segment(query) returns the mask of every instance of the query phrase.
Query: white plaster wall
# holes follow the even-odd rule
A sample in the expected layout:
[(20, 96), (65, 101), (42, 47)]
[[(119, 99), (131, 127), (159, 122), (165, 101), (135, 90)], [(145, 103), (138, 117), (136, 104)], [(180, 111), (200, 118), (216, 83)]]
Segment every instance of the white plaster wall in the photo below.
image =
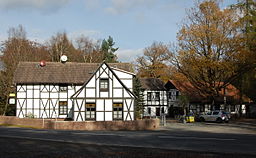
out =
[(130, 78), (131, 80), (133, 77), (134, 76), (128, 73), (122, 72), (124, 71), (113, 70), (115, 73), (121, 80), (124, 79)]
[(96, 102), (96, 111), (104, 111), (104, 100), (102, 99), (98, 100)]
[[(104, 112), (96, 112), (96, 121), (104, 121)], [(97, 106), (97, 105), (96, 104), (96, 106)]]
[(113, 104), (112, 100), (108, 99), (106, 99), (105, 102), (105, 111), (112, 111), (113, 109)]
[(96, 90), (94, 89), (86, 89), (86, 97), (95, 97), (95, 94)]
[(112, 121), (113, 119), (112, 112), (105, 112), (105, 121)]
[(114, 89), (114, 97), (122, 97), (122, 91), (124, 90), (120, 89)]

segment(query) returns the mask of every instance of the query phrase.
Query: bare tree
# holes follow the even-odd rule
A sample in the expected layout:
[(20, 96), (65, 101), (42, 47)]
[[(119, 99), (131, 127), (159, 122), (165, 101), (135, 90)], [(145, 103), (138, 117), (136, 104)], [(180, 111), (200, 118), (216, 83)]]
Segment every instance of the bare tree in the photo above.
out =
[(0, 72), (0, 86), (1, 84), (0, 93), (1, 98), (0, 101), (0, 106), (3, 108), (0, 108), (4, 111), (0, 111), (0, 113), (4, 114), (8, 111), (11, 111), (15, 109), (10, 109), (8, 106), (8, 99), (9, 93), (14, 90), (13, 89), (12, 84), (14, 71), (15, 71), (17, 66), (20, 61), (33, 61), (48, 60), (49, 56), (47, 51), (45, 47), (35, 42), (27, 40), (26, 37), (26, 33), (24, 28), (20, 25), (16, 28), (10, 28), (8, 32), (9, 36), (7, 40), (2, 44), (2, 49), (1, 51), (3, 54), (1, 58), (4, 64), (5, 69), (4, 70)]
[(91, 39), (88, 37), (81, 36), (76, 40), (77, 48), (78, 46), (78, 51), (80, 51), (83, 57), (83, 61), (89, 63), (97, 62), (101, 62), (101, 61), (103, 57), (102, 53), (100, 51), (100, 40), (99, 40), (95, 42)]

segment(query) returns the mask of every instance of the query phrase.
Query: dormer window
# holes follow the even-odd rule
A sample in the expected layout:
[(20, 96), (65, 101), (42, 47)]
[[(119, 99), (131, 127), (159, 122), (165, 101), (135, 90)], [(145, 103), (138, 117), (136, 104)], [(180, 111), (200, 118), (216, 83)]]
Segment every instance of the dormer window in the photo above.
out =
[(109, 80), (106, 78), (101, 78), (99, 83), (100, 85), (100, 91), (105, 91), (106, 93), (109, 89)]

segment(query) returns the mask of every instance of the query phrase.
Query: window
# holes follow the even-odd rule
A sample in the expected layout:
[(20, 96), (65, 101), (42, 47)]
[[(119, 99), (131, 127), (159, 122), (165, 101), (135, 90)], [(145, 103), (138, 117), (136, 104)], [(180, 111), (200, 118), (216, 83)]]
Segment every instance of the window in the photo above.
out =
[(100, 80), (100, 91), (108, 91), (109, 87), (109, 83), (108, 79), (103, 78), (101, 79)]
[(68, 88), (68, 86), (66, 85), (59, 85), (59, 91), (62, 92), (67, 92)]
[(169, 92), (169, 99), (172, 99), (172, 92)]
[(94, 103), (86, 103), (86, 120), (94, 120), (96, 119), (95, 115), (96, 117), (96, 104)]
[(218, 115), (220, 113), (216, 111), (217, 112), (213, 112), (213, 115)]
[(152, 92), (147, 92), (147, 100), (150, 101), (152, 100)]
[(231, 112), (235, 112), (235, 105), (231, 105)]
[(150, 116), (151, 114), (151, 109), (152, 108), (148, 107), (147, 111)]
[(204, 105), (200, 105), (200, 112), (205, 112), (205, 106)]
[(160, 92), (155, 92), (155, 100), (158, 101), (160, 100)]
[(68, 113), (68, 105), (67, 101), (59, 101), (59, 115), (67, 115)]
[(176, 96), (178, 95), (176, 95), (178, 91), (174, 90), (170, 90), (172, 91), (169, 91), (169, 97), (170, 101), (176, 101)]
[(207, 112), (207, 115), (211, 115), (213, 113), (211, 112)]
[(163, 106), (161, 109), (161, 113), (164, 114), (165, 112), (165, 110)]
[(178, 98), (179, 94), (179, 91), (176, 91), (176, 95)]
[(123, 103), (114, 103), (113, 106), (113, 120), (123, 120)]

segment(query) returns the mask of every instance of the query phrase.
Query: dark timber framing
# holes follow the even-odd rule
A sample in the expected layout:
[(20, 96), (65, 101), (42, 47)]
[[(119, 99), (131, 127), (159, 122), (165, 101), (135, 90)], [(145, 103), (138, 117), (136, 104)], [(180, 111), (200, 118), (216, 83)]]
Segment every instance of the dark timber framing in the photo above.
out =
[[(87, 82), (73, 95), (70, 97), (72, 98), (77, 110), (73, 112), (77, 114), (77, 118), (76, 116), (75, 120), (87, 121), (85, 120), (84, 120), (86, 113), (85, 114), (86, 110), (82, 110), (85, 105), (86, 101), (87, 102), (95, 101), (96, 105), (96, 116), (98, 112), (99, 113), (103, 113), (103, 120), (101, 121), (106, 121), (106, 113), (112, 113), (112, 121), (113, 119), (113, 103), (118, 102), (118, 103), (122, 103), (123, 107), (123, 112), (122, 114), (123, 120), (132, 120), (131, 112), (132, 113), (134, 114), (134, 109), (130, 109), (134, 103), (135, 94), (128, 88), (124, 85), (124, 84), (111, 68), (104, 61), (98, 68)], [(102, 92), (100, 89), (100, 79), (106, 79), (106, 76), (101, 77), (104, 73), (107, 75), (108, 83), (108, 90)], [(86, 93), (87, 89), (94, 89), (95, 91), (95, 96), (93, 97), (88, 97)], [(114, 97), (114, 89), (118, 89), (122, 90), (122, 96), (120, 97)], [(103, 110), (97, 110), (97, 101), (102, 101), (103, 103)], [(86, 87), (88, 84), (93, 78), (94, 80), (95, 87)], [(115, 87), (114, 84), (114, 78), (118, 81), (121, 86), (122, 87)], [(106, 110), (107, 100), (109, 104), (111, 100), (111, 104), (112, 108), (108, 110)], [(124, 94), (125, 90), (129, 96), (125, 97)], [(102, 97), (102, 93), (108, 93), (103, 96)], [(105, 63), (106, 67), (104, 69), (103, 66)], [(82, 97), (78, 96), (80, 95), (84, 96)], [(130, 99), (130, 102), (126, 101)], [(129, 79), (127, 77), (126, 80), (128, 80)], [(82, 117), (83, 115), (84, 112), (84, 117)], [(123, 114), (126, 113), (126, 116)], [(124, 107), (126, 107), (126, 111), (125, 109)]]
[[(44, 118), (60, 118), (69, 117), (68, 114), (63, 115), (59, 113), (59, 102), (62, 101), (66, 101), (67, 103), (68, 108), (69, 106), (69, 102), (70, 98), (68, 98), (69, 94), (69, 91), (74, 89), (70, 89), (71, 87), (75, 88), (75, 86), (66, 84), (35, 84), (21, 84), (17, 83), (16, 94), (17, 102), (17, 116), (20, 117), (26, 117), (30, 113), (29, 112), (38, 118), (43, 118), (43, 116), (45, 116)], [(67, 91), (60, 91), (60, 86), (64, 86), (62, 85), (67, 85)], [(24, 97), (21, 97), (17, 96), (18, 92), (19, 94), (23, 93)], [(30, 93), (31, 97), (28, 97), (28, 93)], [(35, 95), (35, 91), (37, 91), (37, 96)], [(61, 95), (65, 95), (65, 97), (61, 97)], [(55, 94), (55, 97), (52, 97), (53, 94)], [(27, 105), (31, 103), (33, 105)], [(37, 107), (34, 105), (38, 105)], [(31, 108), (28, 107), (30, 106)], [(69, 112), (69, 107), (68, 110)], [(38, 113), (35, 112), (37, 111)], [(62, 116), (64, 117), (59, 117)]]

